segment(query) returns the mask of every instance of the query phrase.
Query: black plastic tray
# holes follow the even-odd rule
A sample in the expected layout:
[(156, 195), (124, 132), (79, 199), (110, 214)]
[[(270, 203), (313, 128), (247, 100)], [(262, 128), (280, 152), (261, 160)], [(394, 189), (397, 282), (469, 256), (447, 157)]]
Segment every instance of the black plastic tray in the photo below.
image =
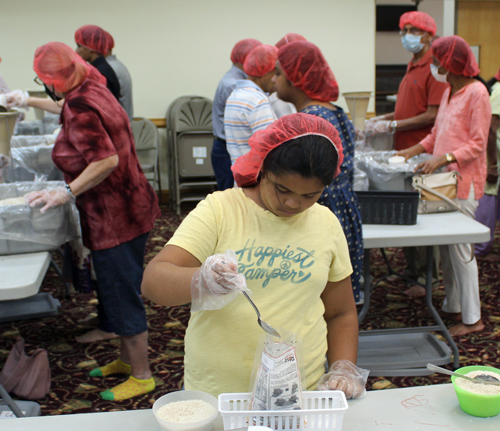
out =
[(4, 301), (0, 302), (0, 322), (5, 322), (50, 316), (56, 314), (60, 305), (60, 302), (48, 293), (39, 293), (39, 294), (26, 298), (15, 300)]
[(446, 343), (437, 339), (434, 334), (426, 332), (391, 334), (390, 333), (373, 335), (368, 331), (360, 332), (357, 365), (371, 371), (370, 375), (392, 376), (411, 375), (429, 375), (434, 373), (425, 368), (427, 363), (432, 363), (438, 365), (444, 365), (451, 362), (452, 352)]
[(364, 224), (379, 224), (402, 225), (412, 225), (416, 224), (419, 199), (419, 192), (415, 191), (356, 191), (358, 199), (362, 222)]

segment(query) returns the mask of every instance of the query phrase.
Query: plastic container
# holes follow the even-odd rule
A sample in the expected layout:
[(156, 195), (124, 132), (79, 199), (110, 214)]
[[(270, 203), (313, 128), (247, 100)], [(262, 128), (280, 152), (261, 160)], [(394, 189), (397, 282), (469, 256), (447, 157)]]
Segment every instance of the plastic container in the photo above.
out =
[(411, 225), (415, 225), (417, 221), (419, 198), (419, 192), (413, 191), (356, 191), (358, 200), (362, 223), (367, 224)]
[[(190, 391), (178, 391), (169, 393), (156, 400), (153, 406), (153, 412), (162, 430), (167, 431), (211, 431), (218, 414), (217, 407), (218, 409), (217, 399), (213, 396), (207, 393), (200, 391), (188, 390)], [(164, 405), (173, 402), (187, 400), (201, 400), (206, 402), (213, 406), (216, 410), (216, 413), (209, 418), (205, 420), (194, 423), (175, 423), (167, 421), (159, 417), (157, 414), (158, 409)]]
[(303, 410), (279, 411), (272, 410), (266, 411), (252, 411), (250, 408), (252, 393), (232, 393), (220, 394), (218, 398), (220, 412), (222, 416), (225, 430), (229, 430), (253, 425), (253, 417), (263, 418), (263, 425), (272, 429), (283, 430), (332, 431), (341, 431), (343, 418), (348, 406), (344, 393), (340, 391), (306, 391), (302, 393), (303, 399)]
[(393, 166), (391, 167), (398, 166), (403, 166), (405, 163), (405, 158), (401, 156), (393, 156), (388, 159), (389, 166)]
[[(483, 395), (467, 391), (459, 387), (456, 383), (458, 377), (452, 376), (451, 378), (461, 409), (467, 414), (478, 417), (492, 417), (500, 414), (500, 394), (494, 395)], [(500, 370), (496, 368), (487, 366), (481, 366), (470, 366), (459, 368), (454, 372), (461, 374), (466, 374), (473, 371), (481, 370), (494, 372), (500, 374)]]

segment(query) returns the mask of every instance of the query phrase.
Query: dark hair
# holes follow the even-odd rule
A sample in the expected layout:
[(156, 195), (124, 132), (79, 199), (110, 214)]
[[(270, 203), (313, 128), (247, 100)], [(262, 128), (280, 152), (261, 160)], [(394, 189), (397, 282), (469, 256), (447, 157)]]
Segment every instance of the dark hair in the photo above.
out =
[(287, 141), (269, 152), (263, 163), (262, 171), (264, 176), (269, 172), (277, 176), (286, 173), (299, 174), (306, 178), (318, 177), (324, 185), (330, 184), (337, 169), (338, 157), (336, 149), (330, 140), (322, 136), (316, 135), (307, 135)]

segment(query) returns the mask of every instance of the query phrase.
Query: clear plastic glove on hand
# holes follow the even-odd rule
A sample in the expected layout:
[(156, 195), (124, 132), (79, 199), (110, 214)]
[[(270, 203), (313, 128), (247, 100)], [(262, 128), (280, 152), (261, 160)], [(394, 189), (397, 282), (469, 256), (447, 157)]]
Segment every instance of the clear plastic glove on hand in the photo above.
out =
[(56, 187), (52, 189), (32, 192), (26, 195), (26, 201), (30, 207), (34, 207), (40, 204), (45, 204), (40, 210), (41, 213), (45, 213), (49, 209), (58, 206), (63, 205), (69, 201), (73, 198), (64, 187)]
[(391, 133), (391, 121), (386, 120), (382, 120), (371, 123), (373, 124), (368, 124), (369, 120), (368, 120), (367, 124), (365, 127), (365, 134), (370, 136), (377, 135), (383, 133)]
[(197, 271), (193, 276), (191, 282), (191, 294), (192, 298), (191, 311), (212, 310), (220, 309), (237, 297), (243, 290), (250, 294), (252, 293), (246, 286), (246, 281), (244, 275), (238, 273), (237, 267), (238, 263), (236, 253), (231, 250), (227, 250), (225, 254), (217, 254), (209, 257)]
[(348, 360), (336, 360), (330, 368), (329, 372), (324, 374), (320, 379), (317, 386), (317, 390), (340, 390), (344, 392), (347, 399), (361, 398), (365, 396), (366, 392), (365, 387), (369, 373), (369, 371), (358, 367)]
[(26, 91), (19, 90), (15, 90), (11, 92), (6, 94), (5, 93), (6, 105), (6, 109), (17, 108), (23, 108), (27, 111), (29, 109), (28, 105), (28, 101), (29, 95)]

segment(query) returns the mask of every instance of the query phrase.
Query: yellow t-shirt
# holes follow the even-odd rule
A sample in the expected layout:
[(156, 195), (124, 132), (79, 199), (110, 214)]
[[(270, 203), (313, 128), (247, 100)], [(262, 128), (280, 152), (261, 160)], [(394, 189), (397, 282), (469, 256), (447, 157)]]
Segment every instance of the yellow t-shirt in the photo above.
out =
[[(217, 253), (223, 254), (228, 249), (234, 250), (238, 257), (238, 271), (244, 274), (253, 299), (261, 313), (262, 319), (275, 328), (281, 327), (301, 335), (303, 342), (304, 362), (308, 389), (314, 389), (319, 379), (324, 373), (325, 356), (327, 349), (327, 330), (324, 318), (324, 306), (320, 297), (328, 281), (341, 281), (352, 273), (347, 243), (340, 222), (328, 208), (315, 204), (306, 211), (291, 218), (281, 218), (262, 208), (245, 196), (241, 188), (212, 193), (194, 209), (181, 224), (168, 244), (179, 246), (192, 254), (202, 263), (210, 256)], [(220, 310), (195, 312), (191, 316), (185, 338), (185, 388), (205, 391), (214, 395), (227, 392), (248, 392), (258, 338), (263, 333), (257, 322), (255, 311), (241, 294), (233, 301)]]

